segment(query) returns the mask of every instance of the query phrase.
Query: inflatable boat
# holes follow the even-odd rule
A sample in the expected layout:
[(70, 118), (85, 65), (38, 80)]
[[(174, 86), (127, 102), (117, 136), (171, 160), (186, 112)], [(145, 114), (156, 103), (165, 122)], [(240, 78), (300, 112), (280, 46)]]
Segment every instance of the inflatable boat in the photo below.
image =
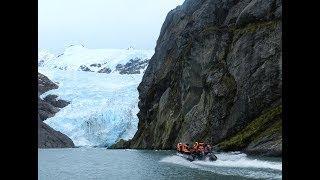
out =
[(177, 144), (177, 155), (182, 157), (190, 161), (198, 160), (215, 161), (217, 160), (217, 158), (212, 151), (212, 149), (210, 145), (209, 144), (201, 143), (196, 142), (192, 147), (188, 147), (190, 146), (188, 144), (180, 143)]

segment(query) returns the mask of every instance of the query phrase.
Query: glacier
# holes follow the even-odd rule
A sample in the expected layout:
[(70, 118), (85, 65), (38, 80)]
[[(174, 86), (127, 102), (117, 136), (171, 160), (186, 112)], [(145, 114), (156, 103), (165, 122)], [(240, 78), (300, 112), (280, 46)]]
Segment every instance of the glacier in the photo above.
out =
[[(89, 49), (81, 45), (73, 45), (65, 49), (63, 53), (57, 56), (51, 54), (45, 50), (39, 50), (38, 59), (38, 71), (46, 76), (54, 82), (58, 84), (59, 88), (47, 92), (41, 95), (41, 99), (50, 94), (56, 94), (60, 98), (71, 102), (69, 105), (63, 108), (53, 117), (47, 119), (44, 122), (53, 128), (65, 134), (71, 138), (76, 146), (110, 146), (120, 139), (128, 140), (133, 137), (137, 130), (138, 122), (137, 114), (139, 110), (138, 107), (138, 93), (137, 88), (142, 79), (143, 73), (146, 67), (140, 70), (140, 74), (119, 74), (116, 68), (118, 64), (125, 64), (133, 59), (146, 60), (151, 58), (155, 50), (137, 50), (132, 48), (126, 49)], [(101, 68), (109, 68), (111, 73), (97, 73)], [(90, 71), (85, 71), (81, 70), (80, 66), (90, 67)], [(94, 64), (99, 64), (99, 66), (91, 66)]]

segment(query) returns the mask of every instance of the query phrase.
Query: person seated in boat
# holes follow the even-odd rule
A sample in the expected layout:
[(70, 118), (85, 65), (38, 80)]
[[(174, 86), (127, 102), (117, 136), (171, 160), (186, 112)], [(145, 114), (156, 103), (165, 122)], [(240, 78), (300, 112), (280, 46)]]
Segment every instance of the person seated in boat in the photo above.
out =
[(211, 145), (207, 144), (207, 147), (210, 152), (212, 151), (212, 149)]
[(194, 150), (192, 151), (196, 153), (198, 149), (198, 142), (195, 142), (192, 149)]
[(188, 145), (186, 144), (182, 144), (182, 152), (188, 154), (190, 154), (191, 153)]
[(201, 145), (199, 142), (198, 150), (197, 148), (198, 153), (204, 153), (204, 149), (203, 142)]
[(211, 152), (211, 146), (209, 144), (205, 144), (204, 149), (204, 153), (207, 154)]
[(178, 143), (177, 146), (177, 151), (180, 152), (182, 151), (182, 143)]
[(196, 143), (194, 144), (192, 150), (192, 154), (198, 155), (202, 153), (200, 152), (203, 152), (203, 147), (201, 147), (203, 143), (194, 142)]

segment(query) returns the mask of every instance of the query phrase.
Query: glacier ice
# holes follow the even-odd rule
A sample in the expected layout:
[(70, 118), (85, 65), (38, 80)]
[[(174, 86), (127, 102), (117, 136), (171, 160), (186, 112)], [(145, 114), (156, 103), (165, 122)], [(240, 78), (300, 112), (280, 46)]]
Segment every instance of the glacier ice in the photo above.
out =
[[(73, 141), (76, 146), (110, 146), (121, 138), (126, 140), (132, 138), (137, 129), (138, 119), (136, 115), (138, 111), (138, 94), (137, 87), (141, 81), (143, 74), (143, 69), (140, 74), (120, 74), (115, 70), (116, 64), (123, 64), (133, 59), (138, 58), (142, 60), (150, 59), (154, 52), (153, 50), (117, 49), (88, 49), (82, 46), (76, 45), (67, 48), (63, 54), (58, 57), (53, 57), (47, 52), (44, 53), (48, 58), (39, 63), (39, 72), (45, 75), (50, 79), (58, 84), (59, 88), (47, 92), (42, 95), (42, 98), (49, 94), (56, 94), (59, 98), (70, 101), (69, 105), (62, 109), (53, 117), (44, 121), (53, 128), (69, 136)], [(103, 73), (97, 73), (98, 70), (107, 66), (113, 71), (109, 74)], [(93, 72), (87, 72), (79, 70), (80, 65), (86, 65), (92, 69)], [(92, 63), (100, 63), (102, 67), (90, 67)], [(42, 60), (44, 55), (40, 56), (39, 52), (38, 61)]]

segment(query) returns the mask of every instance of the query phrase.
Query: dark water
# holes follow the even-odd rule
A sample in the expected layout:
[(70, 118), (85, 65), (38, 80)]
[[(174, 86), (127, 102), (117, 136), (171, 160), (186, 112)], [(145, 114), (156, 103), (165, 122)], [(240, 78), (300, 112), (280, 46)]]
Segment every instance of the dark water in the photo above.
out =
[(88, 179), (214, 179), (218, 180), (245, 179), (281, 179), (282, 168), (281, 163), (281, 159), (250, 157), (242, 153), (225, 153), (217, 154), (218, 160), (214, 162), (198, 161), (190, 162), (176, 155), (175, 151), (159, 151), (137, 150), (109, 150), (102, 148), (75, 148), (71, 149), (38, 149), (38, 176), (40, 180), (67, 179), (83, 180)]

